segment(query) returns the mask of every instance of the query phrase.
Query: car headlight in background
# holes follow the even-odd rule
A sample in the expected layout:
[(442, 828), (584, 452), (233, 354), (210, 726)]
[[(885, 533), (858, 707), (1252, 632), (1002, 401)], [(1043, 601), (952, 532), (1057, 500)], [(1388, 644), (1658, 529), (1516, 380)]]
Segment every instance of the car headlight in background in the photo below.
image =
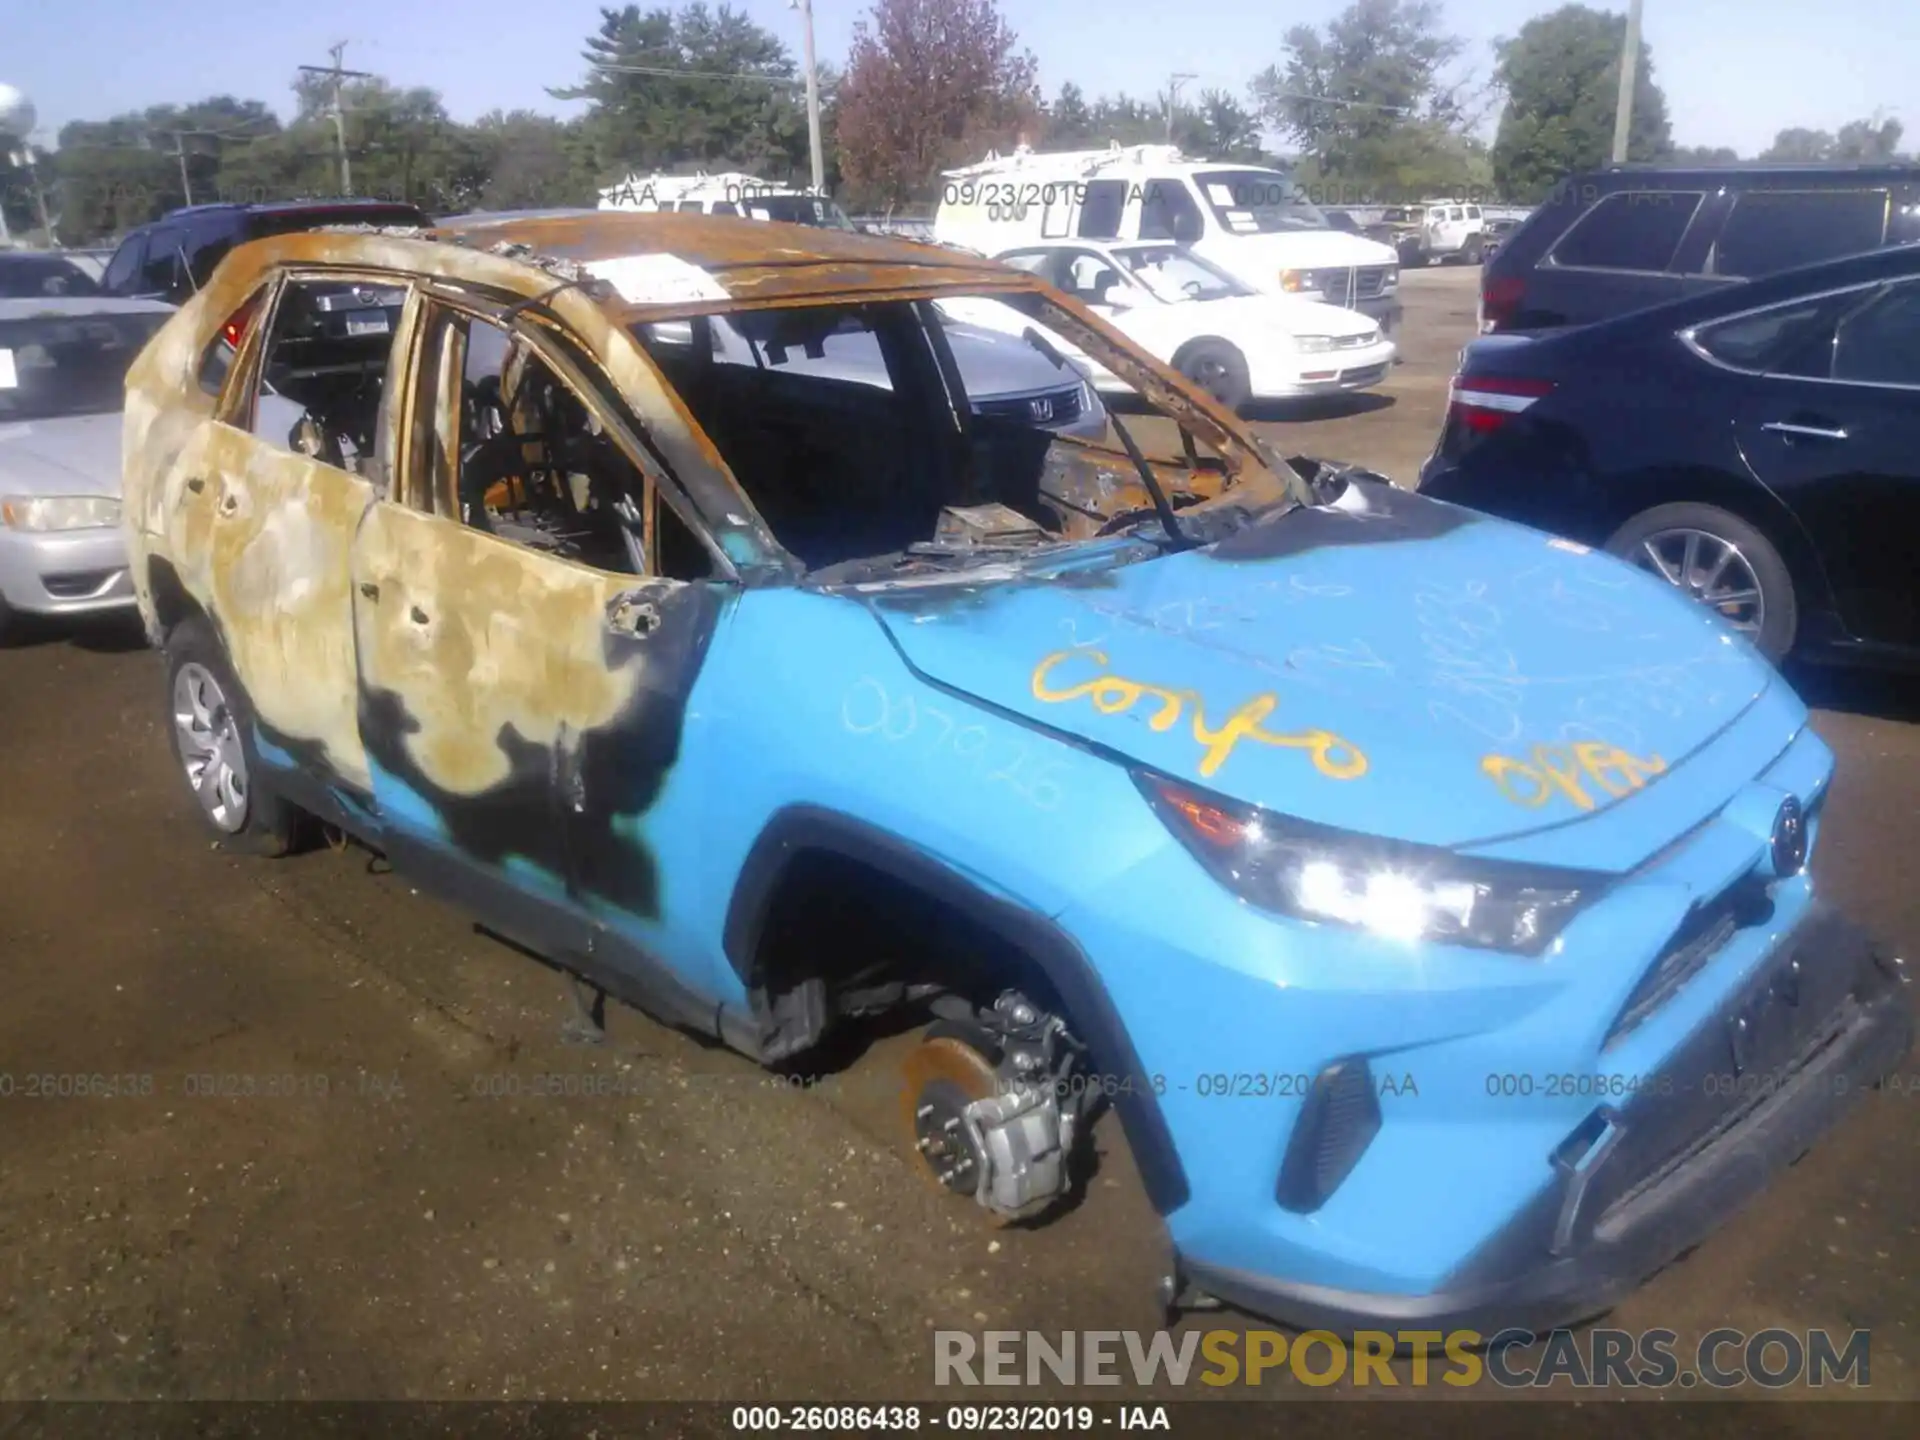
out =
[(1382, 286), (1382, 293), (1396, 290), (1400, 279), (1400, 267), (1396, 264), (1387, 267)]
[(1215, 878), (1242, 900), (1298, 919), (1350, 925), (1389, 939), (1454, 944), (1524, 955), (1539, 955), (1605, 883), (1605, 877), (1582, 872), (1471, 859), (1438, 848), (1387, 841), (1308, 823), (1234, 802), (1151, 773), (1136, 772), (1136, 783), (1162, 820)]
[(1317, 268), (1280, 271), (1281, 287), (1284, 292), (1303, 296), (1317, 294), (1333, 303), (1343, 303), (1354, 278), (1352, 271), (1348, 267)]
[(92, 496), (0, 496), (0, 520), (12, 529), (31, 532), (44, 532), (119, 526), (121, 518), (121, 501), (116, 498)]

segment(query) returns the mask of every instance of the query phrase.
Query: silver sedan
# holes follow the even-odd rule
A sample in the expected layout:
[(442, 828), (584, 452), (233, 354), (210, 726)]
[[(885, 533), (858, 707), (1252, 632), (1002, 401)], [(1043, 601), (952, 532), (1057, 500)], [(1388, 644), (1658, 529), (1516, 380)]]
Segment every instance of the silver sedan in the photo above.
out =
[(133, 607), (134, 599), (120, 524), (122, 407), (125, 371), (174, 307), (153, 301), (52, 297), (0, 300), (0, 641), (21, 614), (72, 616)]

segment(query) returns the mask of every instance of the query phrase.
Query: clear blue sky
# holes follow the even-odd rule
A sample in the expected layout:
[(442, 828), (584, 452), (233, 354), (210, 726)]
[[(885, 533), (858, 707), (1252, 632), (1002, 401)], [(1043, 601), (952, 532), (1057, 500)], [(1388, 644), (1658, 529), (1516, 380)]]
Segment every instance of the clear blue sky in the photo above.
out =
[[(327, 46), (345, 38), (347, 66), (380, 72), (396, 83), (437, 88), (454, 117), (467, 121), (495, 106), (570, 113), (544, 91), (579, 79), (581, 42), (598, 24), (599, 6), (574, 0), (205, 0), (195, 4), (147, 0), (4, 0), (0, 5), (0, 79), (25, 89), (37, 106), (45, 145), (65, 122), (224, 92), (265, 100), (286, 115), (295, 65), (327, 62)], [(1920, 143), (1920, 4), (1913, 0), (1645, 0), (1645, 29), (1681, 144), (1729, 145), (1752, 155), (1786, 125), (1831, 129), (1883, 106), (1906, 125), (1908, 149)], [(1291, 23), (1320, 23), (1343, 7), (1341, 0), (1001, 0), (1038, 62), (1047, 94), (1072, 79), (1090, 94), (1121, 90), (1150, 95), (1173, 70), (1199, 75), (1187, 93), (1215, 85), (1241, 95), (1250, 76), (1280, 56), (1282, 35)], [(1484, 75), (1491, 67), (1490, 40), (1555, 7), (1552, 0), (1444, 0), (1450, 28), (1470, 41), (1470, 60)], [(854, 20), (871, 0), (814, 0), (821, 59), (843, 60)], [(800, 19), (783, 0), (735, 0), (738, 5), (800, 50)]]

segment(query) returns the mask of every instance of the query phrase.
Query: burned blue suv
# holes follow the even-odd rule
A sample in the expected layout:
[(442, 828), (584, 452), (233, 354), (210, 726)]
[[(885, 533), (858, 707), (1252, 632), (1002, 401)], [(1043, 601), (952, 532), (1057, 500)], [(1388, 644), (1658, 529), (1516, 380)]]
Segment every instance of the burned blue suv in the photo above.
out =
[[(799, 1064), (839, 1027), (904, 1009), (929, 1025), (904, 1067), (901, 1149), (937, 1183), (996, 1218), (1041, 1215), (1080, 1183), (1094, 1114), (1111, 1104), (1178, 1255), (1169, 1299), (1208, 1293), (1299, 1324), (1538, 1327), (1600, 1310), (1760, 1190), (1909, 1046), (1901, 964), (1814, 898), (1807, 872), (1833, 764), (1795, 695), (1722, 620), (1622, 562), (1326, 464), (1285, 460), (1207, 397), (1036, 277), (951, 251), (834, 232), (679, 215), (604, 214), (429, 231), (381, 227), (276, 237), (237, 248), (138, 359), (128, 381), (125, 518), (143, 618), (168, 659), (167, 729), (203, 820), (231, 845), (283, 853), (315, 819), (386, 853), (395, 868), (592, 985), (771, 1065)], [(1070, 351), (1084, 351), (1139, 392), (1095, 439), (969, 397), (938, 302), (968, 296), (1011, 305), (1027, 323), (1007, 327), (1072, 383)], [(392, 325), (313, 339), (307, 312), (345, 282), (396, 292)], [(837, 368), (841, 346), (885, 362)]]

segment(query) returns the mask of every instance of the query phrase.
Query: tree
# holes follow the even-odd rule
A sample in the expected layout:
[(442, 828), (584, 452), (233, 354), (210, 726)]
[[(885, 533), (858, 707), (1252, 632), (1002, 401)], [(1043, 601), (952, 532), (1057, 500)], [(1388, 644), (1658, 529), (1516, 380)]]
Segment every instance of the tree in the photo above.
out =
[(590, 152), (578, 127), (529, 110), (495, 111), (481, 117), (471, 129), (487, 175), (481, 199), (482, 208), (493, 210), (595, 205), (597, 199)]
[(1202, 93), (1199, 105), (1193, 109), (1176, 112), (1175, 137), (1182, 150), (1209, 159), (1257, 164), (1266, 160), (1259, 119), (1224, 90), (1210, 89)]
[(1771, 146), (1758, 157), (1763, 163), (1817, 163), (1832, 160), (1835, 144), (1834, 136), (1829, 132), (1798, 127), (1778, 131)]
[(1669, 158), (1672, 164), (1679, 166), (1704, 167), (1731, 166), (1742, 163), (1738, 152), (1729, 147), (1692, 146), (1675, 148)]
[(872, 11), (855, 25), (836, 126), (841, 163), (849, 182), (889, 205), (931, 194), (942, 169), (977, 158), (989, 148), (1004, 148), (1036, 131), (1042, 112), (1035, 80), (1037, 65), (991, 0), (877, 0)]
[[(1496, 185), (1514, 199), (1538, 199), (1566, 175), (1603, 166), (1611, 158), (1626, 18), (1572, 3), (1526, 23), (1515, 38), (1496, 41), (1497, 77), (1508, 97), (1492, 152)], [(1645, 162), (1664, 159), (1673, 149), (1665, 95), (1654, 81), (1650, 47), (1642, 40), (1637, 65), (1627, 159)]]
[(1903, 133), (1901, 122), (1892, 118), (1881, 120), (1877, 114), (1872, 118), (1849, 122), (1836, 133), (1799, 127), (1780, 130), (1769, 148), (1758, 157), (1762, 163), (1795, 164), (1819, 164), (1885, 163), (1898, 159), (1898, 146)]
[(1897, 158), (1899, 141), (1903, 133), (1902, 123), (1893, 117), (1880, 122), (1877, 116), (1871, 120), (1857, 120), (1844, 125), (1836, 136), (1832, 158), (1839, 163), (1870, 163), (1891, 161)]
[(1046, 110), (1046, 141), (1050, 147), (1062, 150), (1086, 148), (1096, 143), (1094, 116), (1080, 87), (1071, 82), (1062, 84), (1057, 100)]
[(1465, 146), (1460, 136), (1473, 122), (1466, 99), (1470, 77), (1447, 78), (1464, 50), (1464, 41), (1442, 30), (1442, 10), (1435, 0), (1356, 0), (1321, 31), (1297, 25), (1285, 34), (1285, 65), (1268, 67), (1256, 76), (1249, 90), (1260, 117), (1296, 139), (1319, 177), (1370, 191), (1444, 188), (1465, 179)]
[(804, 93), (791, 54), (775, 35), (725, 3), (714, 10), (697, 1), (680, 9), (602, 8), (599, 31), (588, 38), (583, 56), (591, 68), (581, 85), (550, 90), (554, 97), (592, 102), (580, 126), (595, 177), (602, 182), (633, 172), (680, 166), (717, 170), (737, 168), (771, 179), (788, 179), (809, 169)]
[(67, 243), (81, 243), (121, 232), (192, 201), (205, 202), (218, 198), (219, 171), (227, 155), (279, 130), (279, 121), (263, 102), (217, 96), (183, 106), (161, 105), (98, 122), (76, 121), (61, 127), (55, 159), (41, 174), (50, 208), (59, 214), (58, 233)]
[[(415, 204), (434, 214), (474, 209), (486, 179), (486, 158), (474, 134), (449, 118), (437, 91), (422, 87), (400, 88), (378, 77), (355, 80), (342, 87), (341, 100), (353, 196)], [(330, 80), (304, 72), (294, 82), (296, 118), (284, 129), (226, 154), (219, 168), (218, 198), (242, 202), (343, 195)]]

